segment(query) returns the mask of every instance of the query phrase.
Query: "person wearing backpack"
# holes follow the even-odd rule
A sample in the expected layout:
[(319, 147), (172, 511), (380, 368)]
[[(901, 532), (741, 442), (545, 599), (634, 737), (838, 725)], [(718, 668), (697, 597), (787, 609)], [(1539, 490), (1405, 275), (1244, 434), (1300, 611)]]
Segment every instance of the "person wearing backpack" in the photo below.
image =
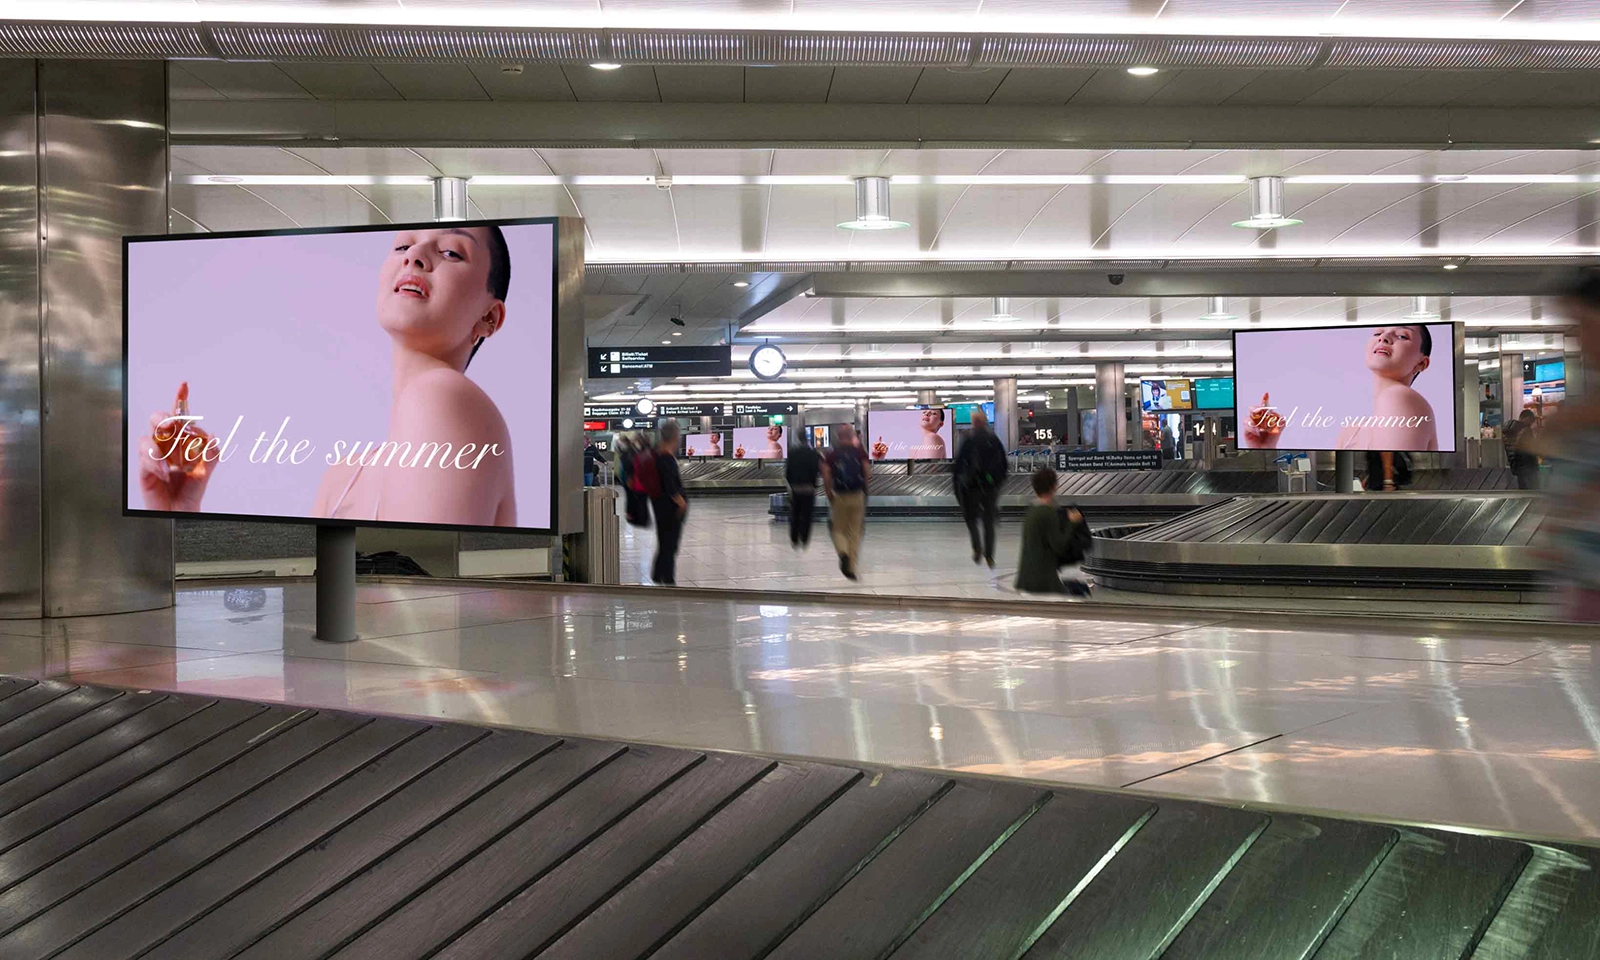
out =
[(652, 569), (652, 580), (658, 585), (675, 586), (675, 563), (688, 506), (676, 456), (680, 433), (677, 421), (668, 419), (662, 423), (659, 433), (659, 442), (652, 456), (639, 459), (635, 468), (639, 480), (651, 502), (656, 526), (658, 547)]
[[(957, 501), (961, 506), (971, 541), (974, 563), (986, 562), (991, 569), (995, 567), (994, 552), (1000, 491), (1007, 474), (1007, 455), (1002, 443), (989, 427), (985, 413), (980, 408), (972, 412), (971, 430), (961, 443), (953, 467), (953, 479)], [(982, 537), (977, 523), (982, 516)]]
[(1015, 587), (1019, 592), (1030, 593), (1088, 595), (1088, 584), (1075, 579), (1063, 580), (1059, 573), (1060, 567), (1081, 562), (1092, 548), (1092, 536), (1081, 512), (1072, 507), (1058, 507), (1055, 498), (1058, 476), (1053, 469), (1046, 467), (1035, 472), (1031, 481), (1036, 500), (1024, 516), (1021, 553)]
[(840, 560), (840, 571), (851, 581), (858, 579), (859, 551), (864, 525), (869, 468), (867, 455), (856, 440), (854, 429), (849, 425), (841, 425), (837, 430), (838, 443), (824, 457), (822, 468), (825, 490), (829, 503), (832, 538)]

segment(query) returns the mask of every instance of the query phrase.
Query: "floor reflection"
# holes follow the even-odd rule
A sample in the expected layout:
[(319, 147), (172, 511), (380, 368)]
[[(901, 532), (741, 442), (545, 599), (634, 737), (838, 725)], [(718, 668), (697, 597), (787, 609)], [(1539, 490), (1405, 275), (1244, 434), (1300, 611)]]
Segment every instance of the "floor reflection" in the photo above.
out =
[(0, 672), (501, 724), (572, 734), (1001, 774), (1575, 837), (1600, 837), (1600, 663), (1589, 644), (1530, 630), (1509, 637), (1502, 625), (1432, 627), (1422, 636), (1402, 623), (1350, 629), (1328, 620), (1266, 626), (1247, 616), (1196, 618), (1143, 610), (1136, 619), (1063, 615), (862, 609), (839, 605), (694, 600), (689, 597), (418, 584), (363, 584), (358, 607), (359, 642), (333, 646), (315, 641), (312, 586), (186, 585), (173, 609), (109, 617), (0, 623)]

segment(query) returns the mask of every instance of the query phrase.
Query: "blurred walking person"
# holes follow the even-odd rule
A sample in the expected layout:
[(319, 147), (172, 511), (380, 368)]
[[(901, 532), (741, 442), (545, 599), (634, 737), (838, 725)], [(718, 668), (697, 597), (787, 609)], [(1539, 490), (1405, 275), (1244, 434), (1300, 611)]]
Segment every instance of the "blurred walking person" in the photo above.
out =
[(869, 474), (868, 457), (857, 441), (853, 426), (843, 425), (837, 429), (837, 443), (825, 456), (822, 463), (822, 474), (829, 505), (832, 539), (840, 560), (840, 569), (844, 576), (853, 581), (858, 579), (859, 554), (864, 524)]
[(635, 466), (642, 474), (648, 469), (654, 472), (654, 479), (644, 479), (645, 487), (650, 497), (656, 526), (658, 547), (652, 569), (652, 580), (659, 585), (675, 586), (675, 564), (688, 507), (676, 455), (681, 430), (675, 420), (665, 420), (660, 427), (658, 445), (646, 469), (643, 462)]
[[(1524, 452), (1531, 456), (1543, 456), (1548, 466), (1548, 511), (1542, 530), (1555, 565), (1555, 574), (1566, 583), (1567, 616), (1577, 622), (1600, 622), (1600, 395), (1590, 388), (1577, 397), (1567, 399), (1531, 443), (1524, 444)], [(1588, 371), (1600, 371), (1600, 273), (1589, 270), (1562, 301), (1563, 310), (1578, 324), (1582, 348), (1581, 362)]]
[(821, 456), (806, 442), (804, 430), (796, 430), (786, 458), (786, 478), (789, 488), (789, 528), (791, 543), (796, 550), (809, 547), (814, 515), (817, 487), (821, 466)]
[[(961, 507), (971, 541), (974, 563), (986, 562), (991, 569), (995, 566), (994, 555), (999, 496), (1007, 473), (1007, 453), (1002, 443), (989, 427), (987, 417), (981, 408), (973, 410), (970, 430), (958, 449), (953, 467), (953, 479), (957, 500)], [(982, 522), (981, 538), (979, 524), (980, 517)]]

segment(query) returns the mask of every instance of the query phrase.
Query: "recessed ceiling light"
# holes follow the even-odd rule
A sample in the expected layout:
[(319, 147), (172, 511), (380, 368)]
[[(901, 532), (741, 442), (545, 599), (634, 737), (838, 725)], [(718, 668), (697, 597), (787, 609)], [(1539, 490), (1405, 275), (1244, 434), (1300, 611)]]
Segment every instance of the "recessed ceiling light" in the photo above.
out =
[(838, 228), (863, 231), (903, 229), (909, 226), (908, 222), (893, 219), (890, 215), (889, 179), (885, 177), (863, 177), (856, 180), (856, 214), (854, 219), (839, 223)]
[(595, 62), (590, 64), (591, 68), (602, 71), (612, 71), (620, 69), (622, 65), (614, 62)]
[(243, 182), (243, 178), (236, 176), (208, 176), (207, 180), (212, 183), (225, 184), (235, 184)]
[(671, 339), (663, 341), (662, 342), (663, 345), (670, 345), (671, 343)]
[(734, 281), (732, 285), (737, 288), (746, 288), (750, 285), (748, 281)]
[(1459, 264), (1455, 263), (1446, 263), (1443, 265), (1443, 269), (1448, 270), (1455, 270), (1459, 268)]
[(1136, 77), (1146, 77), (1154, 75), (1160, 72), (1158, 67), (1142, 65), (1127, 68), (1127, 73)]
[(675, 331), (670, 334), (674, 337), (681, 337), (683, 332), (679, 331)]
[(1250, 179), (1251, 218), (1232, 223), (1235, 227), (1251, 229), (1271, 229), (1302, 224), (1302, 220), (1285, 216), (1283, 201), (1283, 181), (1281, 177), (1263, 176)]

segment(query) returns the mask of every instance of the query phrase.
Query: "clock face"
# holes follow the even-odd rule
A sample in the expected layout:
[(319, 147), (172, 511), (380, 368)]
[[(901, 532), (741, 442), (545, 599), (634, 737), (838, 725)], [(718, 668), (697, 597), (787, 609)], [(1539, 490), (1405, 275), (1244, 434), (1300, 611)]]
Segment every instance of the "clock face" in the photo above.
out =
[(641, 398), (636, 405), (636, 411), (641, 415), (647, 417), (652, 414), (655, 408), (655, 402), (647, 398)]
[(766, 343), (753, 351), (750, 357), (750, 368), (757, 378), (767, 380), (775, 379), (783, 373), (786, 367), (786, 359), (780, 348)]

